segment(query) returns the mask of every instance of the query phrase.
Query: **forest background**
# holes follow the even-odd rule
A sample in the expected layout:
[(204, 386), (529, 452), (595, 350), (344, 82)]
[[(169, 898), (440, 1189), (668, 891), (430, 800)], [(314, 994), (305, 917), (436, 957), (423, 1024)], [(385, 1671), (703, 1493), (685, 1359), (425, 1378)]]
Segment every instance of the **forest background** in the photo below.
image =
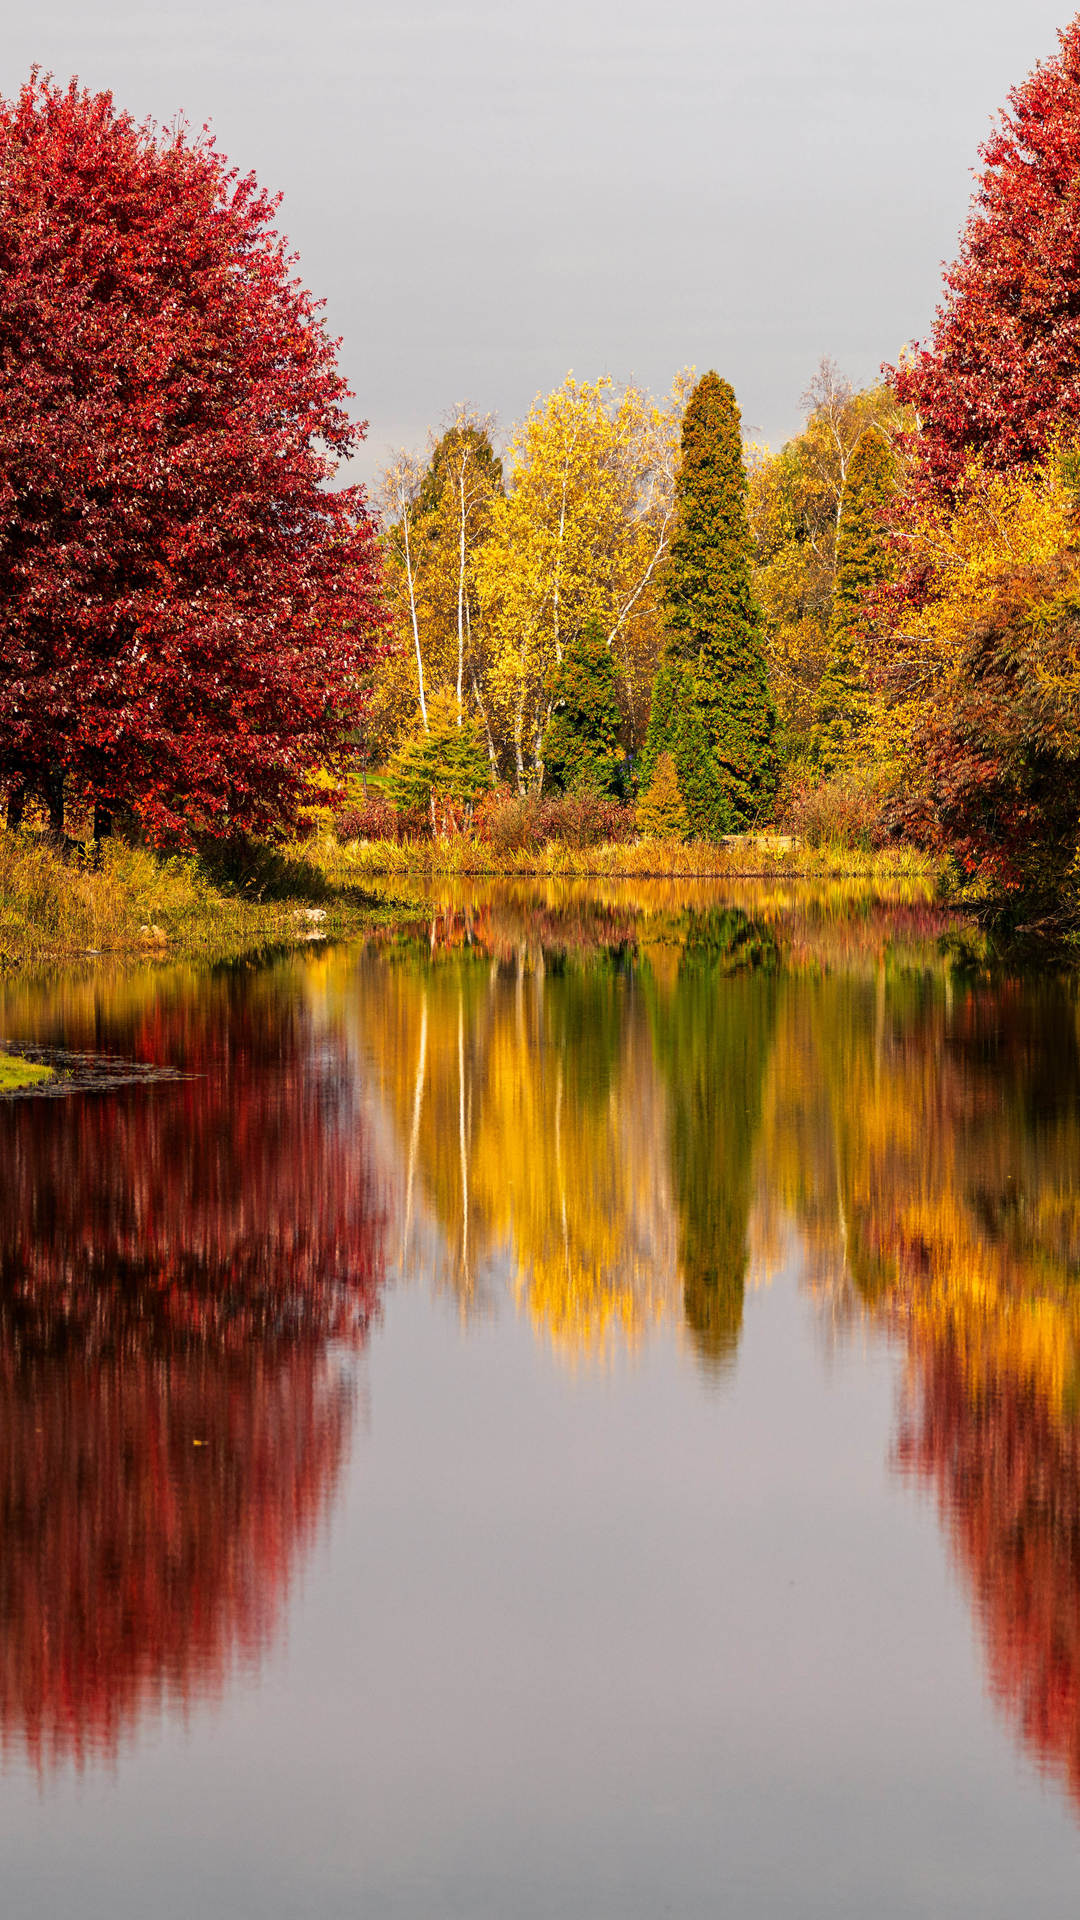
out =
[(364, 749), (388, 767), (384, 796), (353, 813), (346, 832), (418, 833), (425, 799), (432, 832), (469, 827), (489, 839), (524, 837), (544, 792), (622, 802), (624, 814), (554, 813), (548, 830), (640, 832), (671, 840), (772, 827), (820, 840), (924, 845), (946, 860), (946, 878), (997, 917), (1050, 928), (1076, 916), (1080, 800), (1080, 452), (1080, 330), (1074, 314), (1080, 243), (1080, 19), (1061, 31), (1059, 53), (1014, 90), (982, 157), (970, 214), (929, 342), (910, 349), (874, 388), (856, 391), (827, 357), (803, 397), (805, 427), (778, 452), (743, 442), (734, 392), (716, 375), (683, 370), (660, 402), (633, 385), (567, 380), (512, 430), (500, 461), (491, 420), (464, 406), (448, 417), (423, 458), (402, 454), (382, 476), (383, 551), (396, 646), (375, 666)]
[(343, 844), (465, 840), (488, 860), (543, 844), (646, 840), (663, 872), (679, 846), (774, 828), (810, 842), (925, 848), (955, 887), (1020, 925), (1065, 922), (1078, 916), (1080, 328), (1074, 314), (1080, 243), (1080, 19), (1061, 32), (1059, 53), (1015, 89), (983, 154), (971, 211), (930, 340), (860, 391), (826, 358), (804, 397), (804, 430), (778, 451), (745, 443), (735, 391), (717, 372), (679, 372), (667, 397), (570, 375), (499, 442), (494, 420), (462, 405), (419, 456), (402, 452), (382, 473), (376, 518), (362, 490), (329, 484), (362, 440), (318, 305), (303, 289), (254, 179), (232, 173), (208, 137), (137, 127), (104, 96), (34, 78), (0, 115), (5, 180), (0, 523), (0, 770), (13, 832), (40, 809), (62, 850), (72, 803), (91, 814), (98, 847), (119, 822), (164, 847), (295, 835), (325, 792)]

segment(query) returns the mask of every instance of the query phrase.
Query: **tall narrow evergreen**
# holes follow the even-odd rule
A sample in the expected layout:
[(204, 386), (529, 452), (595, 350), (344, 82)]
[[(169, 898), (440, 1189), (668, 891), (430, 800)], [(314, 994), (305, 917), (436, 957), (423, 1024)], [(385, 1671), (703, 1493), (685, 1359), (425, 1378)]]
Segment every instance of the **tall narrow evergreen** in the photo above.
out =
[(665, 581), (665, 622), (669, 648), (693, 673), (695, 702), (703, 719), (711, 757), (735, 824), (746, 827), (765, 814), (776, 788), (775, 711), (768, 687), (760, 612), (753, 599), (750, 568), (751, 540), (747, 509), (748, 484), (743, 457), (740, 416), (732, 386), (710, 370), (694, 387), (683, 421), (681, 466), (676, 481), (676, 524)]
[(888, 576), (889, 554), (881, 515), (895, 491), (895, 459), (886, 437), (875, 427), (864, 432), (854, 451), (847, 474), (837, 538), (836, 575), (829, 655), (816, 699), (812, 749), (814, 759), (825, 773), (832, 772), (857, 755), (870, 710), (865, 653), (865, 593)]
[(543, 742), (545, 783), (557, 789), (584, 788), (603, 793), (616, 792), (624, 759), (618, 740), (621, 719), (616, 690), (614, 662), (601, 624), (593, 618), (567, 646), (555, 680), (552, 714)]

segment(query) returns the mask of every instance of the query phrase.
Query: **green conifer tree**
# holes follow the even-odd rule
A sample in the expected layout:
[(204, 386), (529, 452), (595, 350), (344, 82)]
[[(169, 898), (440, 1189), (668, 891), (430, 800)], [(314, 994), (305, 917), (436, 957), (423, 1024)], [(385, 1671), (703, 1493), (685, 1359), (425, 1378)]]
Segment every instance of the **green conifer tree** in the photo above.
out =
[(680, 790), (692, 832), (702, 837), (715, 839), (736, 829), (736, 821), (724, 784), (712, 756), (703, 714), (696, 698), (693, 671), (669, 650), (665, 650), (655, 676), (647, 733), (638, 768), (640, 790), (645, 791), (652, 782), (660, 755), (668, 752), (674, 761)]
[(602, 625), (593, 618), (567, 646), (555, 680), (552, 713), (544, 739), (543, 751), (545, 784), (557, 790), (584, 789), (611, 794), (618, 789), (623, 757), (618, 737), (622, 719), (617, 699), (614, 664)]
[(885, 435), (873, 426), (860, 437), (848, 468), (837, 537), (836, 574), (829, 654), (816, 699), (812, 747), (813, 759), (825, 775), (836, 771), (857, 756), (870, 709), (864, 653), (864, 594), (888, 576), (891, 562), (882, 515), (896, 489), (895, 458)]
[(437, 827), (439, 806), (468, 807), (492, 784), (488, 758), (474, 721), (467, 716), (458, 724), (456, 702), (450, 693), (441, 693), (428, 702), (428, 730), (411, 735), (392, 756), (387, 768), (385, 787), (393, 804), (403, 812), (422, 808), (430, 813), (433, 830)]
[(775, 710), (768, 686), (760, 613), (752, 595), (750, 561), (752, 543), (747, 511), (748, 485), (742, 449), (740, 416), (732, 386), (710, 371), (696, 384), (688, 403), (682, 429), (682, 459), (676, 482), (676, 523), (665, 580), (664, 611), (669, 650), (690, 668), (694, 677), (694, 700), (701, 713), (711, 755), (735, 825), (748, 826), (765, 815), (776, 789)]
[(640, 833), (656, 838), (684, 841), (689, 837), (690, 824), (680, 790), (675, 762), (670, 752), (664, 751), (659, 755), (651, 782), (638, 802), (635, 819)]

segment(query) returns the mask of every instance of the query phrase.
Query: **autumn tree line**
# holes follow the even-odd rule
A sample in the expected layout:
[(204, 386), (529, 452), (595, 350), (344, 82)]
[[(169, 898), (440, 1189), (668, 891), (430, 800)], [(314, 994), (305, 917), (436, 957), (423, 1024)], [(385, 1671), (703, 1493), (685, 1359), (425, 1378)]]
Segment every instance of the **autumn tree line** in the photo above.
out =
[(735, 391), (715, 373), (680, 375), (661, 403), (635, 387), (568, 379), (510, 433), (505, 466), (495, 453), (491, 421), (460, 408), (422, 458), (401, 454), (385, 471), (381, 493), (386, 589), (397, 643), (376, 666), (363, 746), (377, 764), (388, 763), (388, 794), (419, 826), (426, 805), (434, 828), (503, 784), (520, 798), (561, 791), (637, 801), (637, 826), (662, 837), (717, 836), (772, 822), (796, 771), (822, 778), (859, 766), (869, 750), (870, 681), (860, 632), (863, 593), (884, 575), (886, 538), (877, 521), (896, 491), (899, 408), (888, 388), (856, 394), (827, 360), (809, 393), (806, 431), (778, 455), (744, 446)]
[(1072, 918), (1080, 805), (1077, 497), (1080, 486), (1080, 18), (1061, 31), (1059, 51), (1016, 88), (985, 147), (970, 214), (930, 337), (858, 392), (825, 360), (805, 397), (805, 428), (777, 452), (744, 444), (735, 391), (717, 372), (679, 374), (667, 399), (570, 376), (498, 444), (491, 419), (459, 407), (422, 457), (402, 454), (384, 471), (377, 501), (336, 481), (363, 438), (323, 320), (274, 224), (277, 203), (228, 166), (207, 137), (137, 126), (105, 96), (32, 78), (0, 118), (0, 776), (9, 828), (42, 818), (61, 840), (75, 804), (102, 839), (120, 817), (161, 844), (297, 831), (314, 778), (357, 801), (351, 826), (366, 834), (526, 831), (546, 804), (549, 824), (672, 840), (780, 826), (812, 838), (910, 839), (935, 850), (953, 876), (1021, 925)]

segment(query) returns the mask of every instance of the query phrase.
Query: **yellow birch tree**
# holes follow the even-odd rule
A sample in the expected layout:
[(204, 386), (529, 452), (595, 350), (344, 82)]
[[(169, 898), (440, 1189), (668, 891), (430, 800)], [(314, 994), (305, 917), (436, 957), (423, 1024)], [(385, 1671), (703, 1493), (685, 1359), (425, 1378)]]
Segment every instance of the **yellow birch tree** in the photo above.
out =
[(452, 412), (440, 436), (430, 436), (426, 457), (401, 450), (383, 471), (379, 499), (382, 514), (386, 580), (397, 644), (378, 676), (375, 699), (376, 731), (385, 752), (412, 731), (427, 732), (430, 699), (442, 693), (453, 697), (460, 724), (471, 712), (481, 724), (493, 773), (498, 771), (497, 754), (484, 695), (486, 678), (484, 638), (474, 576), (475, 555), (488, 535), (491, 503), (502, 487), (501, 464), (491, 448), (495, 419), (463, 404)]
[(618, 391), (609, 378), (580, 383), (570, 373), (561, 387), (535, 405), (510, 438), (512, 469), (507, 494), (492, 503), (489, 538), (476, 555), (475, 576), (488, 639), (488, 686), (491, 706), (519, 792), (543, 781), (542, 742), (551, 711), (553, 679), (567, 645), (591, 619), (600, 623), (616, 658), (632, 733), (644, 729), (646, 696), (660, 642), (657, 586), (673, 523), (675, 462), (687, 381), (681, 375), (669, 400), (661, 406), (632, 385)]

